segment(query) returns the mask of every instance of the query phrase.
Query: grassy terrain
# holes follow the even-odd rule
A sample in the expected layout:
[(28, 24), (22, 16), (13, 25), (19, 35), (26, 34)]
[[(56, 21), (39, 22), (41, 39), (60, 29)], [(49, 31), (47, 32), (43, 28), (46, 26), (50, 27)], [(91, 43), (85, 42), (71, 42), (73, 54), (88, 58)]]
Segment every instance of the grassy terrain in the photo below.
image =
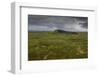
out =
[(87, 47), (88, 49), (87, 43), (88, 45), (87, 40), (87, 34), (88, 33), (84, 32), (85, 33), (81, 32), (77, 34), (68, 34), (64, 33), (52, 32), (29, 32), (28, 35), (28, 60), (43, 60), (58, 59), (70, 59), (87, 58), (88, 56), (88, 52)]

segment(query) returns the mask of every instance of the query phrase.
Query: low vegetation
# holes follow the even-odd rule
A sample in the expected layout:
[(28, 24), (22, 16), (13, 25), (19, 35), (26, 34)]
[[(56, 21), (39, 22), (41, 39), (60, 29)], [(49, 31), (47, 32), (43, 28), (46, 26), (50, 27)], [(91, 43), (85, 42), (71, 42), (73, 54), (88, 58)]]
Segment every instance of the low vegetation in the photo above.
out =
[(87, 51), (88, 46), (87, 43), (88, 45), (87, 40), (87, 32), (70, 33), (69, 34), (65, 33), (61, 33), (56, 31), (52, 32), (29, 32), (28, 35), (28, 60), (44, 60), (59, 59), (72, 59), (87, 58), (88, 56), (88, 49)]

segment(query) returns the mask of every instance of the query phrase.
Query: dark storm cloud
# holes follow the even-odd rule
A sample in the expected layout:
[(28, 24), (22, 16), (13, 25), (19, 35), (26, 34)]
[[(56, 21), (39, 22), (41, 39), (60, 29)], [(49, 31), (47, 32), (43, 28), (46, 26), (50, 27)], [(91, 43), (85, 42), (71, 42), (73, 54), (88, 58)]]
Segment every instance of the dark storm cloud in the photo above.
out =
[(28, 15), (28, 28), (29, 26), (28, 30), (31, 31), (53, 31), (57, 29), (59, 29), (67, 31), (87, 31), (88, 23), (88, 18), (86, 17), (75, 17), (61, 16), (53, 16), (39, 15)]

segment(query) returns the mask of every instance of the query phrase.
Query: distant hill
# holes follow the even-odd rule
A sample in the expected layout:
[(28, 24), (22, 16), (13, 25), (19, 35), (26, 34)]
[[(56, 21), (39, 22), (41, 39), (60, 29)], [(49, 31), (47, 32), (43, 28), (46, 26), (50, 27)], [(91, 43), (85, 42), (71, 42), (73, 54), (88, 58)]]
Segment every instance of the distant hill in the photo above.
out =
[(57, 29), (59, 30), (55, 30), (55, 32), (63, 33), (70, 34), (78, 34), (78, 32), (67, 31), (61, 30)]

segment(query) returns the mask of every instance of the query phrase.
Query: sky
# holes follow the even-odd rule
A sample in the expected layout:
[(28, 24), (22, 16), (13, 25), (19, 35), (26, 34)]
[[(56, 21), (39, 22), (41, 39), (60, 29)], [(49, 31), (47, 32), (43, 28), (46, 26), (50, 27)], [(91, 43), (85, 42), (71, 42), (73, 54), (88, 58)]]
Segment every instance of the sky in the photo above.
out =
[(34, 31), (32, 32), (37, 31), (49, 31), (62, 30), (66, 31), (81, 32), (87, 32), (88, 30), (88, 18), (86, 17), (80, 17), (66, 16), (58, 16), (44, 15), (28, 15), (28, 31)]

